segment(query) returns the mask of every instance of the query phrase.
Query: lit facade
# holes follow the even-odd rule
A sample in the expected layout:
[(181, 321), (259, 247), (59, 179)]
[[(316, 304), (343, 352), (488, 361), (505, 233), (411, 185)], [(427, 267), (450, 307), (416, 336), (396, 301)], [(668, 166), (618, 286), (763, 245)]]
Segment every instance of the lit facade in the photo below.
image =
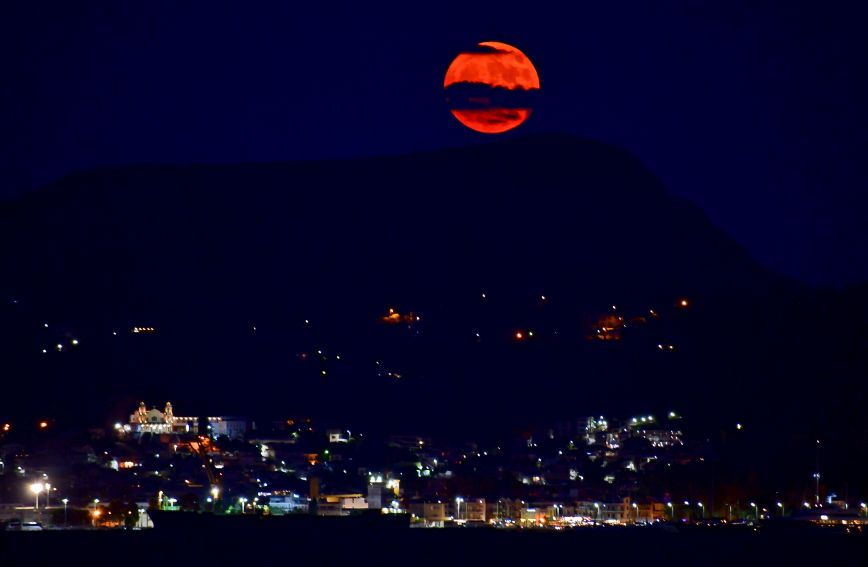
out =
[[(130, 430), (134, 435), (151, 434), (199, 434), (199, 417), (175, 416), (171, 402), (167, 402), (163, 411), (156, 408), (147, 409), (145, 403), (141, 402), (135, 412), (130, 415), (129, 422)], [(207, 417), (209, 428), (208, 434), (213, 437), (224, 436), (234, 439), (243, 439), (247, 431), (247, 423), (246, 419), (234, 417)]]

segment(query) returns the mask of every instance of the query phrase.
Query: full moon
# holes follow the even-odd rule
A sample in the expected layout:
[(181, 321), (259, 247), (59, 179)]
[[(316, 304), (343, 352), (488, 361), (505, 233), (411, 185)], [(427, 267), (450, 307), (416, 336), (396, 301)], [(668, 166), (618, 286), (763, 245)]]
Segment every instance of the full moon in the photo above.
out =
[(521, 125), (531, 114), (533, 100), (540, 89), (540, 81), (536, 70), (528, 57), (516, 47), (500, 42), (482, 42), (472, 49), (461, 53), (452, 61), (445, 75), (444, 86), (447, 102), (452, 113), (459, 122), (476, 131), (488, 134), (502, 133)]

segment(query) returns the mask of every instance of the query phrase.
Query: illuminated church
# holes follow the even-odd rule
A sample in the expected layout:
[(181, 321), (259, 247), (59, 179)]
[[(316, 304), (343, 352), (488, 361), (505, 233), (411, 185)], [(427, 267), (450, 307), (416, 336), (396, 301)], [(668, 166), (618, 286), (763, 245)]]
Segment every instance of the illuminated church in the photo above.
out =
[[(182, 435), (187, 434), (198, 435), (200, 419), (196, 417), (183, 417), (174, 415), (172, 404), (167, 401), (162, 412), (155, 407), (148, 409), (142, 401), (135, 412), (130, 415), (129, 422), (129, 429), (123, 428), (137, 436), (148, 433), (157, 435), (170, 434)], [(208, 430), (201, 433), (214, 437), (223, 435), (235, 439), (243, 439), (247, 431), (247, 419), (238, 417), (206, 417)]]
[(193, 417), (179, 417), (174, 415), (171, 402), (167, 402), (162, 412), (155, 407), (148, 410), (144, 402), (140, 402), (137, 411), (130, 415), (130, 424), (133, 432), (139, 434), (149, 433), (154, 434), (173, 434), (196, 433), (198, 428), (198, 420)]

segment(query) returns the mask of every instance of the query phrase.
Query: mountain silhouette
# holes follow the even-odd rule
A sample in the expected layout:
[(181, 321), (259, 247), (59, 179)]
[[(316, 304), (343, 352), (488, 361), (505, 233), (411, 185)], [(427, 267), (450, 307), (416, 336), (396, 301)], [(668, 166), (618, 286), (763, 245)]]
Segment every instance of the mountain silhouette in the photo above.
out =
[[(171, 399), (179, 414), (315, 415), (339, 424), (443, 432), (480, 431), (595, 414), (678, 411), (705, 421), (799, 419), (806, 435), (865, 401), (858, 374), (865, 365), (863, 332), (840, 308), (865, 310), (865, 290), (842, 293), (807, 289), (758, 265), (696, 207), (667, 193), (657, 178), (629, 153), (609, 145), (562, 135), (540, 135), (424, 154), (360, 160), (260, 164), (114, 167), (75, 174), (2, 207), (3, 351), (10, 394), (5, 414), (34, 412), (97, 421), (123, 418), (141, 398), (157, 404)], [(594, 338), (604, 317), (628, 323), (611, 342)], [(817, 379), (833, 390), (827, 409), (813, 411)], [(384, 321), (391, 307), (400, 319), (395, 325)], [(154, 327), (154, 333), (131, 333), (135, 326)]]

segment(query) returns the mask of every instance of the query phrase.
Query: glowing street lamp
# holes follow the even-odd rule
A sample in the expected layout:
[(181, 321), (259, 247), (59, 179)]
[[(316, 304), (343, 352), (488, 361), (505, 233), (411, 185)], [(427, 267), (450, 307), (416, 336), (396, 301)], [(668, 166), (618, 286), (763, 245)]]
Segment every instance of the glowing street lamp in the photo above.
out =
[(701, 514), (703, 519), (705, 518), (704, 504), (702, 502), (698, 502), (697, 505), (701, 510)]
[(45, 486), (42, 482), (36, 482), (31, 484), (29, 488), (34, 493), (35, 497), (35, 505), (34, 510), (38, 511), (39, 507), (39, 494), (44, 490)]
[(212, 504), (212, 512), (214, 512), (216, 507), (216, 501), (219, 497), (220, 491), (219, 487), (215, 485), (211, 487), (210, 492), (211, 496), (209, 500)]
[(99, 515), (99, 511), (97, 508), (98, 503), (99, 505), (100, 500), (96, 497), (93, 501), (92, 522), (93, 527), (96, 527), (96, 520)]
[(46, 499), (45, 506), (46, 510), (49, 507), (50, 503), (50, 498), (51, 484), (49, 483), (45, 483), (44, 486), (46, 494)]
[(674, 507), (672, 502), (671, 501), (666, 503), (667, 506), (670, 510), (670, 520), (674, 521)]
[(461, 497), (456, 497), (456, 500), (455, 498), (457, 508), (456, 509), (456, 520), (460, 520), (460, 506), (463, 501), (464, 503), (464, 499)]
[(781, 514), (782, 518), (785, 514), (785, 510), (784, 505), (782, 502), (778, 502), (776, 503), (777, 507), (781, 509)]
[(64, 498), (63, 497), (62, 502), (64, 506), (64, 524), (65, 528), (68, 524), (67, 519), (67, 505), (69, 501), (68, 498)]
[(755, 509), (756, 515), (756, 519), (758, 523), (759, 520), (759, 509), (756, 503), (751, 501), (750, 506)]

